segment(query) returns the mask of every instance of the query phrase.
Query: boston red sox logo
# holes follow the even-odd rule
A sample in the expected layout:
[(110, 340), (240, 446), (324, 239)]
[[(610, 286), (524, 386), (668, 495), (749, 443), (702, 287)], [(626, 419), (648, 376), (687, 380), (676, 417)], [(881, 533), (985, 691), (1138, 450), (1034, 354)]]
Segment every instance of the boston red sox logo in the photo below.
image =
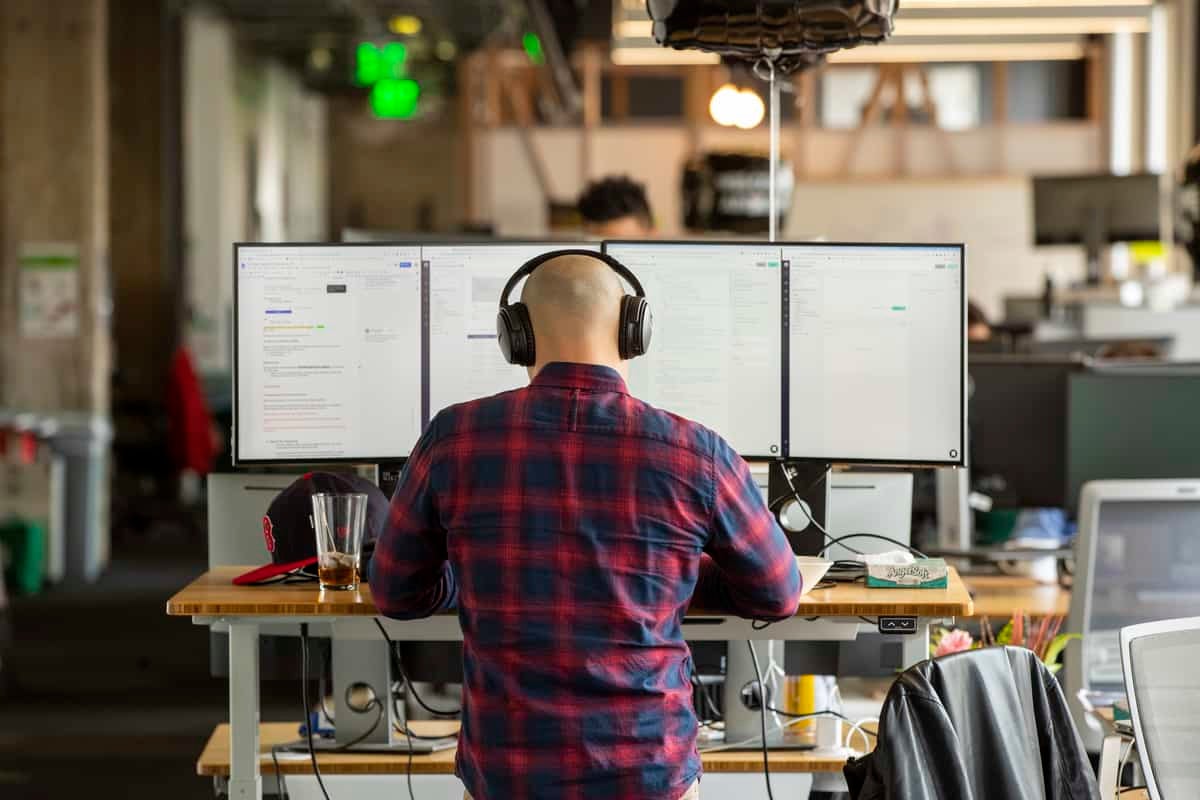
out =
[(271, 553), (275, 553), (276, 542), (273, 533), (273, 524), (269, 516), (264, 515), (263, 520), (263, 534), (267, 550)]

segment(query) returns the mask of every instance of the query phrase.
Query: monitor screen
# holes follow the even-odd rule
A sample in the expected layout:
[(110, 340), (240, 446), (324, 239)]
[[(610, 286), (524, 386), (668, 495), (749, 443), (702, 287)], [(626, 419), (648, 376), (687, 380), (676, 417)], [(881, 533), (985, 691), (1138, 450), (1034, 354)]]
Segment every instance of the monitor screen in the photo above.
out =
[[(446, 406), (525, 386), (529, 381), (526, 368), (507, 364), (497, 344), (496, 319), (502, 289), (511, 276), (522, 264), (540, 254), (556, 249), (579, 249), (600, 250), (599, 243), (542, 242), (538, 243), (471, 244), (421, 247), (421, 256), (428, 283), (428, 373), (426, 386), (425, 417), (427, 421)], [(520, 286), (509, 299), (514, 302), (520, 299)]]
[(1066, 506), (1067, 391), (1069, 375), (1082, 369), (1082, 362), (1069, 359), (994, 356), (970, 358), (969, 439), (973, 483), (992, 499), (997, 508), (1011, 509)]
[(1185, 479), (1200, 478), (1200, 390), (1200, 372), (1186, 367), (1175, 370), (1165, 367), (1131, 367), (1127, 369), (1102, 370), (1072, 376), (1069, 389), (1068, 468), (1070, 509), (1076, 507), (1082, 485), (1091, 480), (1127, 479)]
[(862, 245), (810, 243), (781, 245), (787, 283), (787, 422), (786, 451), (789, 457), (851, 462), (962, 464), (964, 451), (965, 323), (964, 248), (960, 245)]
[(651, 404), (705, 425), (724, 437), (737, 452), (748, 458), (769, 458), (782, 456), (781, 322), (782, 272), (779, 246), (756, 243), (605, 242), (605, 251), (629, 268), (643, 284), (654, 315), (654, 333), (648, 354), (629, 363), (630, 392)]
[(235, 373), (234, 458), (236, 463), (374, 461), (404, 457), (410, 452), (421, 431), (421, 276), (419, 247), (396, 245), (240, 245), (235, 246)]
[(1098, 243), (1124, 241), (1158, 241), (1160, 237), (1160, 176), (1152, 174), (1122, 176), (1106, 175), (1037, 177), (1033, 179), (1034, 222), (1036, 244), (1042, 245), (1087, 243), (1090, 236)]

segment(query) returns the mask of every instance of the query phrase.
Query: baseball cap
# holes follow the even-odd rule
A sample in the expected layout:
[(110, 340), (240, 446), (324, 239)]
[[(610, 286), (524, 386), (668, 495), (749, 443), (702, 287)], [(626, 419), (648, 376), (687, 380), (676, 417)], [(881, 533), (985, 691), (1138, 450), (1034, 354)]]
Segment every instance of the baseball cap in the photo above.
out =
[(313, 471), (300, 477), (276, 496), (263, 517), (261, 535), (271, 563), (238, 576), (232, 582), (237, 585), (260, 585), (303, 580), (315, 580), (317, 559), (315, 530), (312, 515), (312, 496), (319, 493), (336, 494), (360, 493), (367, 495), (366, 517), (364, 523), (362, 554), (364, 574), (376, 540), (388, 520), (389, 503), (381, 491), (372, 483), (358, 476)]

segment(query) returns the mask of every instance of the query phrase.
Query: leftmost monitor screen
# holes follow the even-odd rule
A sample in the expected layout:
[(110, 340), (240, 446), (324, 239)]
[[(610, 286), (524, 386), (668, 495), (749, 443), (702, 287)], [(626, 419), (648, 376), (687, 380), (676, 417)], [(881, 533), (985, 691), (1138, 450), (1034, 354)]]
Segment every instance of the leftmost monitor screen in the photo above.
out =
[(421, 433), (421, 253), (419, 245), (239, 245), (235, 247), (236, 291), (234, 458), (239, 464), (266, 463), (372, 462), (406, 457)]

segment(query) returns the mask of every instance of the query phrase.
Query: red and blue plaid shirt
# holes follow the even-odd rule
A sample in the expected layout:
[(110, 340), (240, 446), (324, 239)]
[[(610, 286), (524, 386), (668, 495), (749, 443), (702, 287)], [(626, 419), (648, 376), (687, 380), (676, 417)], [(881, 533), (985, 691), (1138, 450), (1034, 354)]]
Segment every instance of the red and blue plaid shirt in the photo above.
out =
[(745, 462), (716, 433), (630, 397), (618, 372), (605, 367), (555, 362), (543, 368), (528, 387), (448, 408), (434, 418), (415, 447), (391, 504), (390, 523), (376, 545), (370, 582), (376, 605), (385, 616), (411, 620), (457, 606), (464, 640), (464, 713), (456, 770), (475, 800), (594, 798), (675, 800), (701, 775), (691, 684), (692, 663), (680, 626), (688, 605), (771, 621), (792, 616), (799, 602), (800, 578), (789, 544), (766, 507)]

